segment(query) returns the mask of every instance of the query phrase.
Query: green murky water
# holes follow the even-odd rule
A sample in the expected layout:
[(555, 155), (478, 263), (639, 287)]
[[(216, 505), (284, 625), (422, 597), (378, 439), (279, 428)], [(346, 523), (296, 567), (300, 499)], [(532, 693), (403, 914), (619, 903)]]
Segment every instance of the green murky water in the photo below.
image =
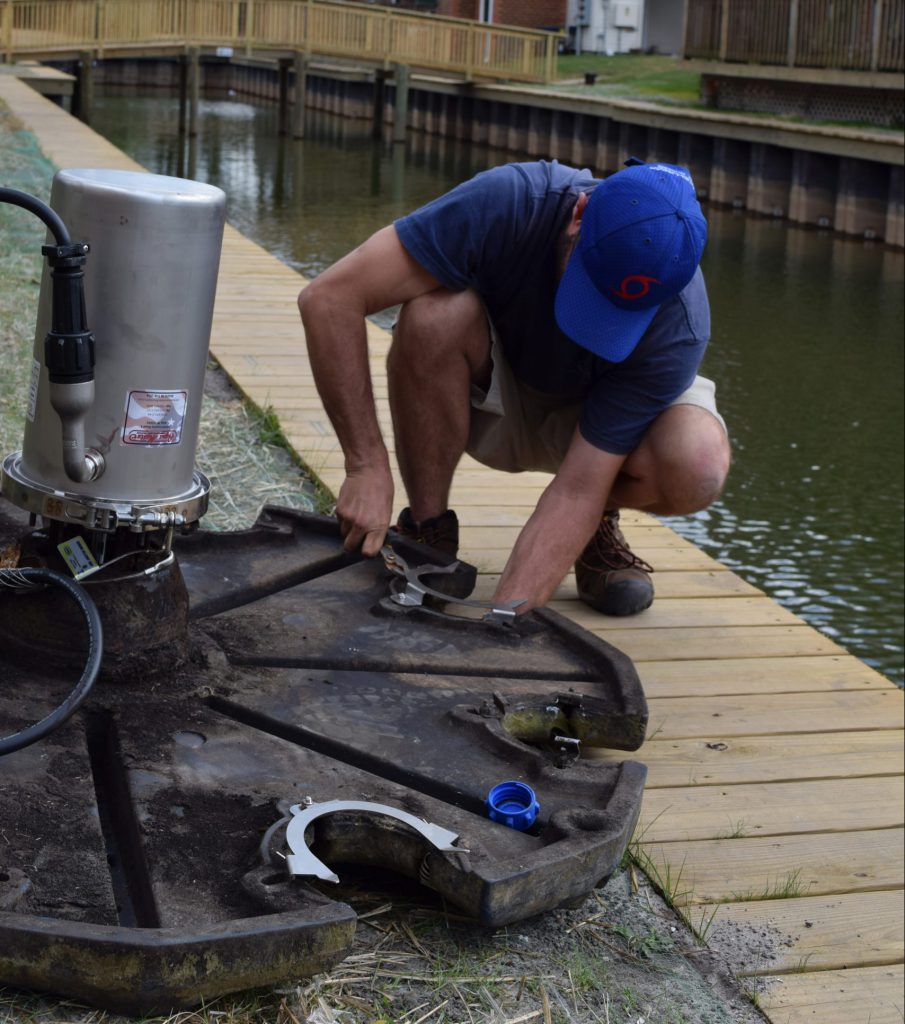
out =
[[(829, 235), (726, 211), (709, 210), (711, 233), (704, 265), (713, 308), (714, 332), (704, 371), (717, 381), (720, 405), (733, 435), (736, 463), (723, 499), (704, 513), (670, 520), (670, 525), (902, 686), (903, 680), (903, 256), (876, 244), (837, 240)], [(204, 101), (201, 111), (201, 135), (192, 149), (178, 139), (176, 100), (107, 94), (99, 100), (93, 126), (153, 172), (193, 176), (223, 187), (229, 198), (229, 219), (234, 226), (305, 275), (313, 276), (381, 226), (469, 176), (513, 156), (478, 147), (414, 135), (405, 148), (371, 141), (366, 123), (310, 113), (306, 141), (294, 142), (276, 137), (276, 108), (229, 99)]]

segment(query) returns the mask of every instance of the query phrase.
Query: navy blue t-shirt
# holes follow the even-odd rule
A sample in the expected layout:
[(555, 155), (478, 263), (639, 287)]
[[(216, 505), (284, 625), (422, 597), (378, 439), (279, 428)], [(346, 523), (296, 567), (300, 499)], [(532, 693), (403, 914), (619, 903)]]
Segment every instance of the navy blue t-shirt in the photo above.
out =
[(570, 340), (558, 327), (553, 311), (558, 279), (557, 245), (580, 192), (590, 192), (599, 182), (586, 170), (577, 170), (551, 161), (504, 165), (482, 173), (394, 223), (400, 240), (414, 259), (450, 290), (474, 289), (484, 301), (515, 376), (529, 386), (569, 402), (583, 401), (579, 430), (591, 445), (615, 454), (628, 454), (638, 443), (656, 416), (692, 383), (710, 335), (709, 306), (701, 270), (679, 295), (663, 305), (634, 351), (621, 363), (606, 361)]

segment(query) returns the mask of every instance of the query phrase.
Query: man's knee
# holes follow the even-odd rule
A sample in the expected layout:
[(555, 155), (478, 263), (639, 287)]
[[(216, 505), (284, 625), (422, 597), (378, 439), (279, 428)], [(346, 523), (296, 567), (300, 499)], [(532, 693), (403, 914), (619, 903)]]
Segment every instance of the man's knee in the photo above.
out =
[(730, 443), (722, 424), (707, 410), (694, 406), (674, 406), (661, 415), (649, 436), (654, 474), (660, 494), (658, 511), (664, 514), (688, 514), (706, 508), (716, 500), (722, 491), (728, 475), (731, 459)]
[(731, 459), (731, 451), (727, 435), (719, 421), (704, 409), (695, 409), (697, 423), (694, 430), (690, 431), (680, 440), (672, 473), (667, 476), (669, 489), (665, 495), (666, 504), (673, 510), (673, 514), (687, 514), (707, 508), (718, 498), (723, 489), (728, 475)]
[(486, 315), (478, 295), (470, 290), (456, 292), (444, 289), (438, 289), (418, 296), (403, 304), (399, 312), (394, 330), (394, 340), (402, 346), (436, 351), (439, 347), (462, 344), (463, 340), (477, 331), (486, 330)]
[(438, 289), (409, 300), (401, 307), (393, 332), (393, 340), (388, 361), (390, 372), (403, 360), (409, 373), (421, 367), (433, 376), (442, 371), (444, 360), (465, 358), (474, 376), (482, 372), (490, 363), (490, 336), (486, 313), (478, 295), (470, 290), (456, 292), (444, 289)]

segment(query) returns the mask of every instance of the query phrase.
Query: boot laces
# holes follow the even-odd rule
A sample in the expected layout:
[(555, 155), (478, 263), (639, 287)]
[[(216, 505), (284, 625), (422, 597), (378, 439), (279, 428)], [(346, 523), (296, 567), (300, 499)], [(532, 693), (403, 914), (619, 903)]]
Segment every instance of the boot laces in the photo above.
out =
[(594, 536), (582, 554), (579, 560), (584, 567), (591, 570), (605, 568), (613, 570), (636, 568), (648, 573), (654, 572), (654, 568), (631, 550), (619, 527), (618, 512), (604, 514)]
[(401, 514), (396, 526), (397, 531), (409, 540), (447, 552), (455, 557), (458, 547), (458, 522), (453, 512), (448, 511), (434, 518), (419, 523), (412, 518), (410, 511), (407, 507)]

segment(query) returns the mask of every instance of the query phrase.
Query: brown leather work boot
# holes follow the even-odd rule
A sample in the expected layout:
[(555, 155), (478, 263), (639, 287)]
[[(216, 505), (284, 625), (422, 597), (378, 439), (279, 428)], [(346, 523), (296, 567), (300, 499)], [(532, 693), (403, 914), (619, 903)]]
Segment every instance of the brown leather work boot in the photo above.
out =
[(576, 579), (579, 598), (594, 609), (611, 616), (625, 616), (635, 614), (649, 607), (654, 599), (654, 588), (649, 574), (655, 570), (631, 551), (619, 527), (619, 510), (607, 510), (596, 532), (575, 564)]
[(455, 559), (458, 553), (458, 520), (454, 510), (448, 510), (439, 516), (431, 518), (419, 523), (413, 519), (410, 509), (406, 507), (399, 515), (396, 530), (400, 535), (408, 539), (435, 549)]

